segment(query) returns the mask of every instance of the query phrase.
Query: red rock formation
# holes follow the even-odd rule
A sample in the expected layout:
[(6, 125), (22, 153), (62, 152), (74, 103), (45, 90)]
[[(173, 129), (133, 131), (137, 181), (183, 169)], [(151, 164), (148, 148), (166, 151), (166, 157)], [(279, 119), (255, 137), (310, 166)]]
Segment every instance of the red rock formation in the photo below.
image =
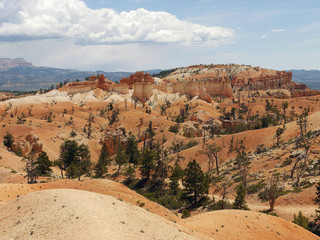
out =
[(13, 151), (17, 153), (20, 152), (24, 158), (25, 157), (28, 156), (31, 152), (32, 151), (36, 154), (41, 152), (43, 148), (43, 147), (42, 143), (39, 142), (39, 138), (35, 135), (34, 134), (30, 134), (26, 136), (25, 140), (21, 140), (13, 143), (12, 148)]
[(101, 144), (105, 143), (107, 147), (107, 150), (109, 155), (114, 155), (116, 152), (117, 148), (119, 145), (120, 144), (122, 145), (123, 149), (125, 149), (127, 142), (127, 137), (123, 135), (123, 131), (121, 129), (117, 129), (114, 131), (106, 131), (105, 136), (105, 138), (99, 143)]
[(136, 74), (131, 74), (130, 77), (120, 79), (120, 83), (124, 83), (128, 85), (129, 87), (129, 89), (131, 89), (133, 88), (133, 84), (141, 82), (144, 83), (150, 83), (154, 84), (154, 80), (153, 77), (149, 76), (149, 73), (145, 73), (143, 71), (139, 72), (134, 73)]
[(211, 97), (217, 96), (221, 96), (232, 97), (233, 91), (231, 87), (231, 82), (228, 78), (224, 77), (218, 77), (218, 78), (213, 75), (207, 74), (199, 74), (188, 79), (182, 82), (177, 83), (173, 84), (173, 92), (177, 92), (181, 95), (186, 95), (192, 97), (199, 96), (199, 98), (207, 102), (211, 102)]
[[(292, 96), (307, 96), (320, 94), (320, 91), (311, 90), (304, 86), (292, 82), (292, 72), (279, 71), (268, 69), (263, 69), (259, 67), (254, 67), (247, 65), (196, 65), (185, 68), (178, 69), (167, 77), (167, 80), (171, 82), (172, 88), (174, 93), (178, 92), (182, 96), (184, 94), (191, 97), (198, 96), (200, 98), (209, 102), (211, 101), (210, 97), (215, 96), (222, 96), (231, 97), (237, 91), (251, 91), (264, 90), (262, 91), (281, 89), (290, 91)], [(156, 88), (163, 91), (170, 88), (164, 85)]]
[(103, 74), (100, 74), (98, 80), (98, 85), (104, 85), (106, 83), (105, 78)]
[(97, 80), (97, 76), (94, 75), (89, 77), (89, 81), (92, 82)]
[(278, 71), (274, 71), (268, 70), (267, 74), (264, 68), (258, 71), (254, 71), (258, 68), (254, 68), (253, 70), (245, 72), (246, 73), (239, 74), (233, 78), (232, 77), (231, 83), (233, 88), (237, 89), (248, 90), (259, 90), (280, 89), (284, 89), (288, 88), (291, 82), (292, 76), (292, 72)]
[(133, 85), (134, 90), (132, 96), (132, 97), (137, 99), (142, 103), (144, 103), (148, 101), (153, 94), (153, 84), (148, 82), (138, 82)]

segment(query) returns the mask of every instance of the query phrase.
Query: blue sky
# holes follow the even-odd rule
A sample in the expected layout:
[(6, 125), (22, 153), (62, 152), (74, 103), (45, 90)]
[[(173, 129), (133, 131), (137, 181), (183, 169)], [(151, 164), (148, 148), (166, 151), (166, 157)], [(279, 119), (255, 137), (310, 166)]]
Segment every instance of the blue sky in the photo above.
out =
[(229, 0), (200, 0), (196, 1), (186, 0), (171, 1), (165, 0), (124, 0), (120, 1), (99, 0), (95, 1), (71, 0), (0, 0), (0, 57), (22, 57), (36, 65), (70, 68), (82, 70), (127, 71), (159, 68), (164, 69), (195, 64), (226, 63), (247, 64), (276, 69), (320, 69), (320, 0), (262, 1), (245, 0), (241, 1)]

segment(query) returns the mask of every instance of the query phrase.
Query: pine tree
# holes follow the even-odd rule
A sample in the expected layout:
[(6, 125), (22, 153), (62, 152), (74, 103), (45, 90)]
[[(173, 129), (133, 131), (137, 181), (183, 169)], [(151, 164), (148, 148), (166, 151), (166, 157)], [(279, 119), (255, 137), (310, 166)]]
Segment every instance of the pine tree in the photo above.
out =
[(146, 148), (143, 152), (141, 160), (141, 167), (140, 165), (141, 176), (148, 182), (151, 176), (151, 172), (154, 170), (155, 166), (156, 154), (154, 150), (149, 150), (151, 149)]
[(175, 163), (175, 165), (171, 172), (170, 181), (169, 185), (170, 189), (173, 193), (175, 195), (177, 195), (180, 189), (179, 185), (179, 181), (183, 176), (183, 171), (178, 163)]
[(50, 168), (53, 164), (52, 163), (49, 159), (49, 158), (46, 152), (42, 151), (39, 155), (35, 162), (36, 168), (37, 173), (40, 175), (47, 175), (52, 172), (52, 169)]
[(121, 167), (126, 164), (129, 163), (129, 158), (127, 154), (122, 149), (121, 145), (119, 144), (117, 151), (116, 157), (115, 158), (115, 162), (118, 166), (117, 174), (119, 175), (120, 173)]
[(189, 162), (186, 168), (184, 173), (183, 184), (185, 188), (184, 193), (187, 198), (192, 205), (195, 206), (200, 199), (208, 193), (209, 187), (209, 177), (203, 173), (199, 164), (194, 160), (190, 162)]
[(293, 223), (294, 223), (308, 230), (309, 230), (308, 224), (309, 226), (309, 222), (308, 218), (303, 215), (301, 211), (300, 210), (298, 214), (297, 217), (295, 213), (294, 216), (294, 218)]
[(104, 176), (104, 174), (106, 174), (108, 170), (108, 164), (109, 166), (111, 162), (109, 157), (108, 156), (108, 150), (106, 144), (107, 143), (103, 143), (100, 153), (98, 161), (96, 165), (95, 166), (95, 173), (96, 177), (100, 178)]
[(69, 178), (78, 178), (79, 181), (81, 176), (82, 175), (90, 171), (91, 164), (90, 157), (90, 152), (88, 146), (84, 144), (78, 145), (78, 143), (74, 140), (66, 140), (65, 142), (60, 145), (60, 155), (59, 159), (54, 162), (54, 165), (58, 166), (60, 168), (62, 177), (63, 177), (63, 171), (66, 171), (66, 176)]
[(242, 184), (243, 183), (239, 184), (236, 191), (237, 195), (235, 200), (233, 204), (233, 208), (236, 209), (248, 210), (247, 203), (246, 205), (245, 197), (246, 193), (244, 185)]
[(138, 149), (138, 143), (135, 137), (135, 136), (130, 133), (129, 134), (128, 140), (127, 142), (126, 153), (129, 157), (129, 163), (134, 163), (132, 164), (137, 165), (139, 163), (140, 159), (140, 153)]

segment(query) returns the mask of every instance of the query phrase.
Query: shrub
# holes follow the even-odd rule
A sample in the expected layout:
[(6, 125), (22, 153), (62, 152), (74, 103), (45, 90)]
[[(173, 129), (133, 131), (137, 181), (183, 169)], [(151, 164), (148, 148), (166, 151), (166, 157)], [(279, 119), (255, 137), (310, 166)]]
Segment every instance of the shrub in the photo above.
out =
[(177, 134), (179, 131), (179, 125), (177, 124), (169, 127), (169, 132), (172, 132)]
[(294, 218), (293, 223), (294, 223), (306, 229), (310, 229), (308, 228), (309, 222), (308, 218), (303, 215), (301, 211), (300, 210), (298, 214), (297, 217), (295, 213), (294, 216)]
[(183, 209), (182, 212), (182, 217), (183, 219), (187, 218), (191, 216), (190, 211), (186, 209)]
[(248, 186), (247, 193), (249, 194), (253, 194), (258, 192), (262, 190), (266, 185), (266, 183), (264, 183), (264, 180), (259, 181), (257, 184), (256, 184)]

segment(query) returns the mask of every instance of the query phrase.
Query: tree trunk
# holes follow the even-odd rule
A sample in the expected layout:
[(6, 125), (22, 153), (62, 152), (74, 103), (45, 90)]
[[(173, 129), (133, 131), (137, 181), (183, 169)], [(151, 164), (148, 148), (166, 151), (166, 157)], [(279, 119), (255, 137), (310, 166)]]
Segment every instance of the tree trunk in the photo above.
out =
[(297, 160), (296, 161), (291, 171), (290, 179), (291, 178), (293, 178), (293, 175), (297, 165), (300, 160), (299, 159)]
[(215, 156), (216, 165), (217, 175), (219, 175), (219, 167), (218, 158), (219, 157)]

